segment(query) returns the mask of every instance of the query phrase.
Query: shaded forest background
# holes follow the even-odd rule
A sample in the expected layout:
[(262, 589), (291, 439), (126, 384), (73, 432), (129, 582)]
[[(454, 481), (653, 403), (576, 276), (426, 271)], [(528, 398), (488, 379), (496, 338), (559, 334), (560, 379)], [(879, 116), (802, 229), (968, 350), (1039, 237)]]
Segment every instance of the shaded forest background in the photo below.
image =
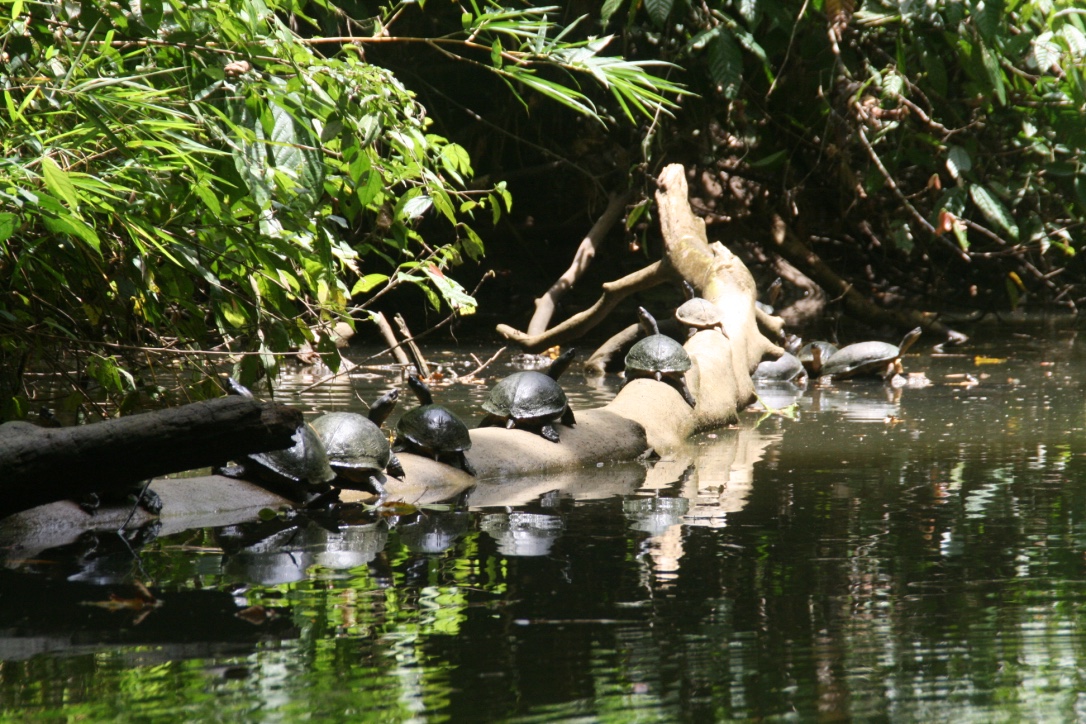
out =
[[(694, 205), (710, 233), (745, 257), (763, 288), (779, 276), (785, 280), (779, 308), (793, 329), (833, 333), (858, 322), (871, 335), (911, 321), (903, 313), (975, 315), (1021, 309), (1076, 312), (1086, 293), (1079, 251), (1086, 208), (1086, 171), (1079, 162), (1086, 142), (1086, 12), (1069, 2), (879, 2), (766, 0), (531, 3), (304, 3), (227, 0), (194, 6), (157, 2), (53, 5), (13, 3), (4, 19), (0, 77), (6, 106), (0, 185), (0, 387), (4, 418), (26, 417), (39, 401), (30, 371), (62, 371), (71, 385), (61, 405), (107, 415), (155, 400), (219, 394), (209, 370), (227, 361), (246, 382), (276, 371), (282, 354), (308, 342), (335, 368), (334, 323), (346, 320), (372, 340), (371, 312), (403, 311), (417, 333), (445, 319), (457, 336), (490, 336), (497, 321), (525, 328), (536, 298), (565, 270), (585, 234), (612, 201), (623, 207), (587, 275), (567, 298), (560, 316), (594, 300), (599, 285), (660, 256), (651, 202), (655, 172), (674, 161), (688, 168)], [(662, 307), (680, 297), (669, 288), (636, 301)]]

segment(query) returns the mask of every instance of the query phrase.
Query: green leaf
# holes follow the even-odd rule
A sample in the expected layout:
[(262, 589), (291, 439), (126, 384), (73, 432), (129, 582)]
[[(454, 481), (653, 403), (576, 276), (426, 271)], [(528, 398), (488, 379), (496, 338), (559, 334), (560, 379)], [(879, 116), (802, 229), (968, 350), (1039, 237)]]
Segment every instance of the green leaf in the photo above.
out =
[(1003, 0), (970, 0), (970, 13), (981, 36), (987, 41), (994, 39), (1000, 30)]
[(964, 173), (972, 170), (972, 160), (967, 150), (959, 146), (953, 145), (948, 148), (948, 155), (946, 163), (947, 168), (953, 178), (958, 179)]
[(1003, 73), (998, 59), (982, 41), (979, 45), (983, 67), (987, 75), (991, 89), (999, 101), (1000, 105), (1006, 105), (1007, 100), (1005, 83)]
[(644, 0), (644, 6), (650, 18), (657, 27), (664, 27), (672, 11), (674, 0)]
[(53, 195), (62, 199), (74, 211), (78, 212), (79, 206), (79, 197), (76, 189), (68, 177), (67, 173), (49, 156), (42, 156), (42, 168), (43, 176), (46, 187)]
[(738, 96), (742, 79), (743, 64), (741, 50), (732, 35), (722, 28), (707, 45), (707, 54), (708, 66), (711, 78), (725, 98), (733, 99)]
[(612, 16), (623, 4), (624, 0), (605, 0), (602, 6), (600, 16), (601, 25), (606, 26)]
[(55, 233), (67, 234), (83, 241), (101, 258), (101, 242), (93, 228), (80, 219), (69, 214), (54, 216), (45, 215), (41, 217), (46, 228)]
[(17, 227), (18, 219), (18, 215), (11, 213), (0, 213), (0, 243), (5, 242), (13, 236)]
[(453, 279), (444, 275), (442, 271), (432, 265), (428, 264), (421, 267), (433, 285), (452, 309), (464, 316), (474, 314), (478, 303), (466, 291), (462, 286)]
[(1019, 229), (1010, 213), (997, 197), (983, 186), (974, 184), (969, 189), (970, 196), (978, 208), (989, 221), (1003, 229), (1010, 236), (1012, 240), (1017, 241), (1019, 236)]
[(475, 231), (470, 227), (462, 224), (461, 228), (465, 234), (460, 238), (461, 246), (467, 254), (473, 261), (477, 261), (484, 255), (485, 249), (483, 241)]

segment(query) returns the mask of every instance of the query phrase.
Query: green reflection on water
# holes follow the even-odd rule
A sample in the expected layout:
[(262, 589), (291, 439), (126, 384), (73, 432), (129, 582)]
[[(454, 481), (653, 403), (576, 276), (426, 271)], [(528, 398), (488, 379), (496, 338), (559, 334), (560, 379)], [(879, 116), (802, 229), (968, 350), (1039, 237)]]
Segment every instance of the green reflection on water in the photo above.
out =
[[(74, 602), (64, 614), (31, 616), (42, 604), (0, 587), (0, 711), (7, 720), (331, 721), (726, 721), (730, 720), (1067, 721), (1086, 718), (1086, 639), (1081, 621), (1086, 592), (1086, 452), (1081, 361), (1073, 346), (1031, 349), (972, 387), (959, 386), (945, 375), (976, 370), (969, 358), (933, 360), (925, 367), (935, 386), (896, 393), (861, 386), (801, 393), (796, 421), (778, 418), (701, 439), (697, 447), (663, 460), (624, 490), (622, 476), (607, 477), (610, 498), (590, 500), (591, 470), (573, 498), (557, 492), (515, 510), (480, 510), (427, 538), (407, 520), (362, 531), (352, 557), (335, 558), (329, 540), (349, 547), (351, 538), (308, 529), (283, 536), (289, 553), (274, 559), (223, 553), (224, 538), (212, 531), (190, 531), (156, 541), (119, 577), (153, 582), (163, 606), (146, 612), (93, 610)], [(209, 614), (157, 629), (181, 596), (227, 592), (213, 631)], [(276, 618), (238, 625), (235, 612), (259, 605)]]

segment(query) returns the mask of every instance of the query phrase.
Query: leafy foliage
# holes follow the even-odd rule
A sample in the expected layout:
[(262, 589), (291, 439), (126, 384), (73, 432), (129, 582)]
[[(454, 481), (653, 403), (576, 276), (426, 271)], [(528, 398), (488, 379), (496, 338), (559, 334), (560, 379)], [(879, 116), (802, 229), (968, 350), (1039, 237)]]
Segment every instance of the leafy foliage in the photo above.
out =
[[(0, 392), (8, 417), (25, 414), (26, 399), (19, 394), (22, 372), (58, 348), (124, 407), (139, 401), (143, 376), (130, 373), (146, 354), (170, 351), (183, 360), (208, 360), (197, 349), (244, 354), (237, 373), (246, 381), (276, 369), (277, 354), (308, 342), (336, 366), (331, 324), (365, 317), (368, 299), (402, 283), (418, 284), (432, 304), (470, 315), (476, 301), (444, 270), (485, 250), (473, 223), (496, 220), (513, 202), (503, 183), (475, 189), (471, 159), (464, 148), (433, 132), (426, 110), (389, 70), (364, 62), (360, 42), (389, 40), (386, 17), (375, 23), (385, 32), (358, 39), (309, 37), (298, 29), (316, 30), (299, 5), (278, 0), (212, 0), (204, 4), (91, 2), (76, 4), (15, 4), (1, 34), (0, 88), (6, 109), (0, 158)], [(597, 107), (576, 86), (542, 77), (539, 65), (590, 78), (608, 88), (626, 113), (652, 113), (673, 105), (662, 95), (678, 87), (652, 78), (641, 64), (599, 54), (609, 39), (566, 42), (554, 38), (548, 8), (509, 11), (489, 3), (464, 14), (461, 38), (392, 39), (469, 50), (484, 42), (494, 50), (492, 67), (519, 95), (529, 88), (601, 121)], [(424, 239), (419, 228), (424, 216), (445, 222), (440, 244)], [(321, 3), (313, 7), (322, 16), (340, 17), (342, 9)], [(90, 399), (82, 384), (71, 405)]]
[[(966, 307), (1007, 308), (1031, 300), (1077, 306), (1084, 300), (1082, 271), (1077, 259), (1086, 211), (1086, 171), (1080, 161), (1086, 148), (1086, 22), (1073, 2), (919, 4), (908, 0), (877, 0), (861, 6), (840, 0), (806, 3), (795, 0), (716, 0), (700, 4), (607, 4), (606, 22), (628, 6), (628, 37), (642, 54), (684, 66), (692, 89), (701, 93), (701, 105), (691, 103), (666, 136), (680, 141), (659, 151), (684, 156), (711, 176), (722, 172), (746, 187), (741, 199), (722, 212), (755, 228), (750, 238), (770, 240), (765, 219), (778, 215), (837, 271), (874, 299), (900, 299), (903, 292), (918, 306), (953, 298)], [(684, 141), (691, 126), (699, 129), (696, 151)], [(707, 207), (728, 202), (706, 187)]]

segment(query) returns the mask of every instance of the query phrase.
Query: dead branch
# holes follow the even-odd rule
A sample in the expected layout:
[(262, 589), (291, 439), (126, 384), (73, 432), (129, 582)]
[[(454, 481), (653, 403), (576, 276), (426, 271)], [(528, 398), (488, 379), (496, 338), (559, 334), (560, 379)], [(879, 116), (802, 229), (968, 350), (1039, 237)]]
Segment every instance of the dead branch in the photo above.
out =
[(548, 290), (545, 294), (535, 301), (536, 308), (527, 328), (527, 335), (537, 335), (543, 333), (548, 328), (558, 302), (576, 283), (583, 275), (591, 263), (600, 244), (620, 217), (626, 205), (633, 195), (633, 190), (620, 194), (612, 194), (608, 206), (581, 242), (575, 254), (571, 265)]
[(616, 281), (604, 283), (602, 287), (603, 291), (600, 297), (593, 306), (571, 317), (543, 333), (532, 335), (517, 330), (508, 325), (501, 324), (495, 328), (499, 334), (530, 352), (537, 352), (559, 344), (578, 338), (604, 320), (607, 316), (622, 300), (631, 295), (675, 278), (663, 262), (655, 262)]

